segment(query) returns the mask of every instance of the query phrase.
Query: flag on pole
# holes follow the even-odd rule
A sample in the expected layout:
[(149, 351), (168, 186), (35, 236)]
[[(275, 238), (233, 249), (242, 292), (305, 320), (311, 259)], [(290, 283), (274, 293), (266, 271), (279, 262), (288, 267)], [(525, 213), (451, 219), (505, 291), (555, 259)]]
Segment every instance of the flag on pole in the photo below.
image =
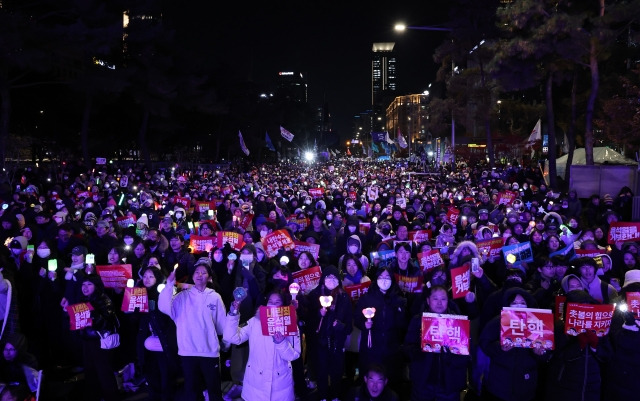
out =
[(290, 142), (293, 140), (294, 136), (293, 134), (284, 128), (285, 127), (280, 126), (280, 128), (281, 136), (285, 138), (286, 140)]
[(372, 142), (372, 148), (373, 152), (378, 153), (381, 151), (379, 149), (375, 142)]
[(532, 147), (535, 142), (542, 139), (541, 136), (541, 119), (539, 119), (533, 129), (525, 145), (526, 148), (531, 147)]
[(398, 133), (397, 142), (399, 146), (403, 149), (407, 148), (408, 144), (404, 137), (402, 135), (400, 131), (400, 129), (398, 129)]
[(385, 141), (389, 144), (394, 144), (394, 141), (391, 139), (390, 138), (388, 132), (385, 132)]
[(277, 151), (276, 150), (268, 134), (268, 132), (266, 132), (265, 135), (266, 146), (267, 146), (269, 150), (273, 151)]
[(250, 152), (246, 146), (242, 135), (240, 130), (239, 132), (239, 136), (240, 146), (242, 150), (245, 154), (247, 156), (249, 156)]

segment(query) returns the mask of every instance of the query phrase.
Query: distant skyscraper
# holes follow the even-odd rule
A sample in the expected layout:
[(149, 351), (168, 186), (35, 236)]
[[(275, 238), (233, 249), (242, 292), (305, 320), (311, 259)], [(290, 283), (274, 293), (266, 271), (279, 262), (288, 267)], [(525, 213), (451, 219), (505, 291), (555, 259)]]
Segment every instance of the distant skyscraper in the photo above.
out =
[(303, 103), (307, 103), (307, 84), (306, 75), (301, 72), (283, 71), (279, 71), (278, 75), (276, 95), (278, 98), (285, 99), (294, 102)]
[(374, 43), (372, 49), (372, 106), (374, 114), (383, 114), (390, 102), (394, 99), (396, 90), (396, 59), (393, 50), (395, 43), (391, 42), (383, 42), (381, 43)]

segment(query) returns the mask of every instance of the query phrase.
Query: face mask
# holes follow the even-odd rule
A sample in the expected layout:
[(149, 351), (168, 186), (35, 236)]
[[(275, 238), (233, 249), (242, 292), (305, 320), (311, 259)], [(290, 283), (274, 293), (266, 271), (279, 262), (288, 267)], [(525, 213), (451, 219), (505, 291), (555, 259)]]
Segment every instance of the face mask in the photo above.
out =
[(39, 258), (46, 258), (50, 256), (51, 254), (51, 253), (50, 249), (46, 248), (38, 248), (36, 252)]
[(125, 237), (123, 240), (126, 245), (131, 245), (134, 241), (134, 239), (130, 237)]
[(253, 260), (253, 256), (251, 255), (241, 255), (240, 258), (240, 260), (243, 266), (246, 267), (250, 265), (250, 264)]
[(303, 202), (307, 205), (310, 205), (312, 203), (311, 200), (305, 200), (305, 202)]
[(57, 210), (61, 210), (63, 208), (64, 204), (56, 204), (56, 208)]
[(260, 231), (260, 237), (263, 238), (268, 234), (268, 231), (264, 230), (262, 231)]
[(93, 207), (93, 203), (89, 202), (88, 201), (85, 205), (85, 209), (89, 209)]
[(359, 248), (357, 245), (352, 245), (348, 247), (349, 252), (352, 254), (354, 254), (358, 252)]
[(327, 214), (326, 216), (326, 220), (329, 221), (331, 221), (333, 217), (331, 214)]
[(348, 229), (351, 233), (355, 233), (356, 229), (356, 227), (354, 226), (348, 226)]
[(378, 279), (377, 282), (378, 287), (382, 290), (385, 291), (389, 289), (391, 285), (391, 279)]
[(181, 213), (176, 213), (175, 215), (176, 219), (181, 219), (183, 216), (183, 214)]
[(223, 260), (223, 254), (221, 252), (217, 252), (213, 254), (214, 261), (215, 261), (219, 263), (220, 262)]
[(339, 283), (337, 279), (325, 279), (325, 284), (326, 288), (330, 290), (334, 290), (338, 285), (338, 283)]
[(18, 255), (22, 253), (22, 249), (20, 248), (11, 248), (11, 250), (13, 254), (14, 255)]

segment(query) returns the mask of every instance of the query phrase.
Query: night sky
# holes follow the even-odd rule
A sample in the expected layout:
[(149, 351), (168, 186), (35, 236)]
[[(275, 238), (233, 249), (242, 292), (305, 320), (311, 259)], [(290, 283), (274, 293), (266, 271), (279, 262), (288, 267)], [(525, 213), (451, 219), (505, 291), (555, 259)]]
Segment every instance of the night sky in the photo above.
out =
[(370, 90), (371, 49), (373, 42), (396, 41), (399, 95), (423, 92), (434, 79), (438, 67), (433, 60), (433, 51), (447, 36), (447, 32), (421, 31), (407, 31), (401, 35), (392, 30), (395, 23), (401, 21), (413, 26), (445, 24), (448, 17), (445, 0), (399, 2), (393, 1), (377, 6), (380, 2), (315, 2), (305, 1), (293, 3), (288, 1), (264, 2), (253, 5), (245, 2), (230, 2), (221, 7), (220, 3), (207, 0), (182, 2), (169, 12), (176, 24), (179, 40), (186, 45), (209, 49), (200, 55), (203, 63), (222, 65), (229, 81), (250, 81), (267, 86), (274, 84), (278, 71), (307, 71), (309, 103), (315, 108), (326, 100), (332, 115), (333, 127), (344, 138), (350, 134), (353, 116), (370, 108)]

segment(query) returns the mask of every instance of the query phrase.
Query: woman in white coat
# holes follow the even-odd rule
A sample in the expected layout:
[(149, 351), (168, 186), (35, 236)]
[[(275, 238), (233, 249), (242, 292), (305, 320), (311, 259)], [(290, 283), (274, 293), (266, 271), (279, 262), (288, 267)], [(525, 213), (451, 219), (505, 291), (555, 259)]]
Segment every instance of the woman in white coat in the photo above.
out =
[[(301, 349), (299, 333), (294, 336), (285, 336), (278, 332), (271, 336), (263, 336), (259, 313), (248, 320), (246, 326), (239, 327), (238, 302), (234, 301), (227, 318), (223, 336), (224, 341), (237, 345), (249, 340), (249, 356), (245, 371), (242, 393), (242, 399), (250, 401), (291, 401), (295, 399), (293, 378), (291, 362), (300, 357)], [(267, 306), (281, 306), (285, 304), (282, 294), (278, 292), (272, 292), (267, 299)]]

